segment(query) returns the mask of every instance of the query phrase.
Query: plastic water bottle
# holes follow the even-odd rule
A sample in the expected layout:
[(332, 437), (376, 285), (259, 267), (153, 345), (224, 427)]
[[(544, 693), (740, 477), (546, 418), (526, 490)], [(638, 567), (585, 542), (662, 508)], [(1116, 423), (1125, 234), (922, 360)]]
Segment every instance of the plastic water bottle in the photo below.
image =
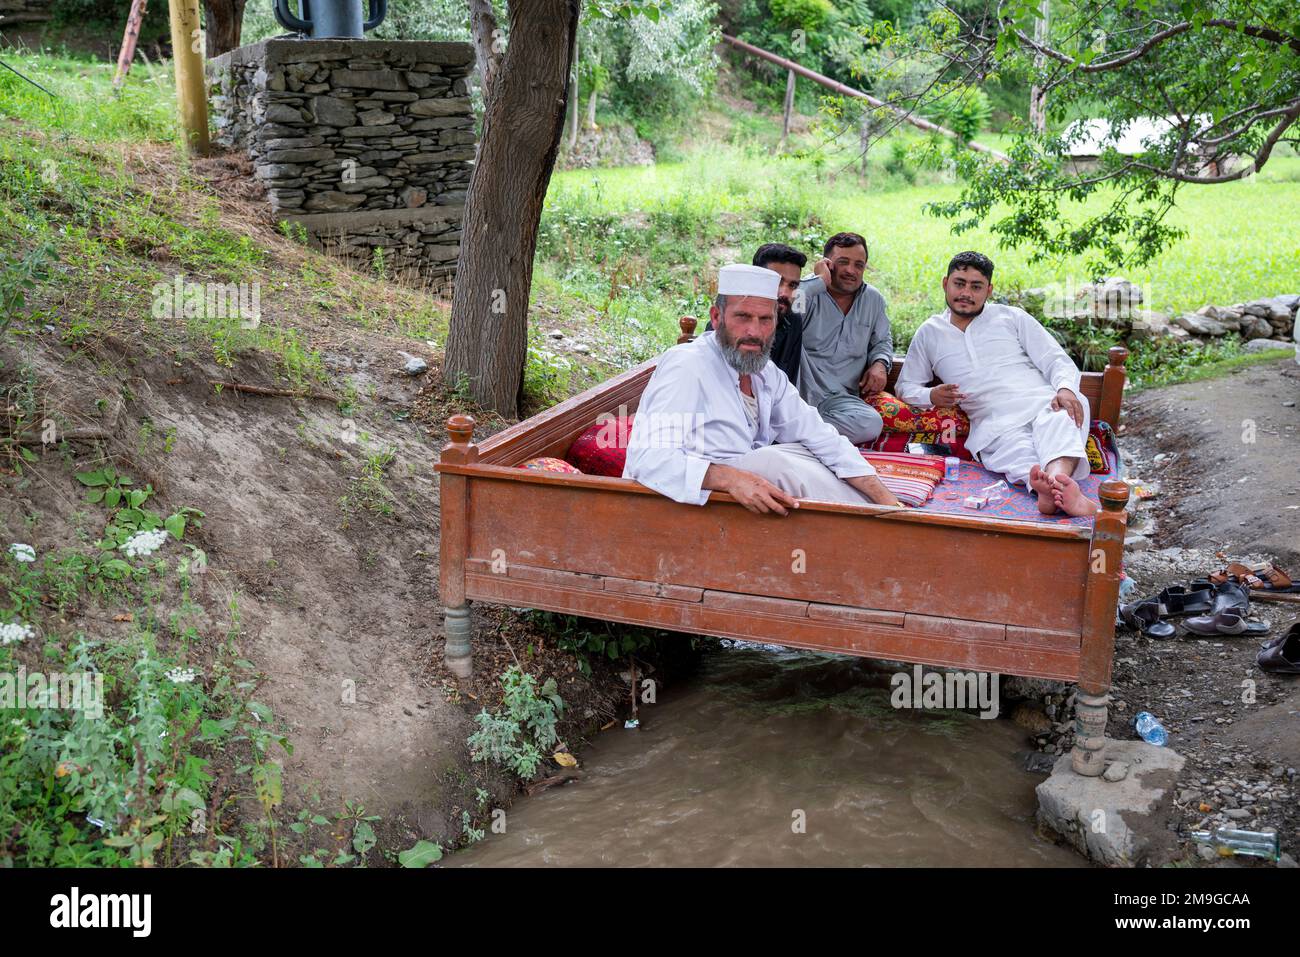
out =
[(1135, 720), (1135, 726), (1138, 733), (1143, 740), (1153, 745), (1162, 747), (1166, 745), (1168, 740), (1168, 732), (1154, 715), (1144, 711), (1137, 714)]
[(1213, 832), (1207, 831), (1191, 831), (1190, 835), (1194, 841), (1214, 848), (1220, 857), (1228, 857), (1236, 855), (1257, 857), (1276, 862), (1280, 859), (1280, 838), (1276, 832), (1253, 832), (1220, 827)]

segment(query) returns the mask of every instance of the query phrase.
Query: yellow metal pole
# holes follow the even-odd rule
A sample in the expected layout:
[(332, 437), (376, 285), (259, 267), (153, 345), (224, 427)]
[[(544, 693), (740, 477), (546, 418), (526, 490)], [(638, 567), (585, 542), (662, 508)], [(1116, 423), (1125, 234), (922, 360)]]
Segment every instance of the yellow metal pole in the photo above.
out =
[(198, 0), (168, 0), (178, 106), (186, 141), (192, 151), (202, 155), (209, 151), (209, 139), (206, 96), (201, 47), (203, 41), (200, 25)]

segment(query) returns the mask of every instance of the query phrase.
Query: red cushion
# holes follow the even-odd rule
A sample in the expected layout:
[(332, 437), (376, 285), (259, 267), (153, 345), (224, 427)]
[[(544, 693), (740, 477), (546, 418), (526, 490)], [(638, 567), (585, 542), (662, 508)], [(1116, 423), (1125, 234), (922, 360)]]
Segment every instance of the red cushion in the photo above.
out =
[(916, 433), (941, 433), (954, 425), (956, 437), (963, 437), (969, 434), (970, 424), (966, 413), (958, 407), (913, 408), (889, 392), (879, 392), (867, 399), (868, 404), (880, 414), (884, 423), (883, 430), (889, 432)]
[(620, 417), (607, 412), (572, 443), (564, 458), (584, 474), (622, 477), (627, 451), (628, 437), (635, 418), (635, 413)]
[(519, 468), (568, 474), (583, 474), (580, 470), (564, 460), (553, 457), (537, 457), (520, 464)]

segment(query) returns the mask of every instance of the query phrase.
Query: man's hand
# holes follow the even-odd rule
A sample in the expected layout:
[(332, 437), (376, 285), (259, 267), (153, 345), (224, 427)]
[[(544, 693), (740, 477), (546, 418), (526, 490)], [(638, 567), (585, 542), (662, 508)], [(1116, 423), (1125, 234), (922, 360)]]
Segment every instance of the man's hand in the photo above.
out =
[(946, 407), (959, 405), (967, 396), (960, 391), (959, 386), (955, 383), (947, 383), (932, 388), (929, 395), (931, 405), (935, 407)]
[(867, 367), (862, 376), (859, 383), (859, 392), (862, 397), (882, 391), (886, 387), (888, 373), (882, 360), (877, 360)]
[(831, 280), (830, 260), (823, 258), (817, 261), (813, 266), (813, 271), (814, 275), (821, 278), (829, 287)]
[(1083, 426), (1083, 406), (1074, 392), (1066, 388), (1061, 388), (1056, 394), (1051, 404), (1051, 409), (1055, 411), (1065, 409), (1078, 428)]
[(799, 501), (756, 473), (716, 463), (709, 466), (703, 484), (704, 488), (726, 492), (748, 510), (757, 514), (773, 512), (785, 516), (790, 508), (798, 508)]
[(844, 480), (864, 494), (875, 504), (897, 507), (903, 507), (901, 503), (880, 480), (875, 474), (868, 476), (855, 476)]

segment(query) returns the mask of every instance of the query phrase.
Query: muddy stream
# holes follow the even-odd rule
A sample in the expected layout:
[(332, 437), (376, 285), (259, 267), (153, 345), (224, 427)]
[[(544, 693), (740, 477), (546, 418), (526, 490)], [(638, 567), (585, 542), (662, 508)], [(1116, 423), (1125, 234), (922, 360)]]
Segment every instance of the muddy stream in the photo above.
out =
[(1035, 785), (1044, 779), (1021, 768), (1026, 733), (1006, 719), (984, 720), (974, 712), (892, 708), (889, 670), (883, 663), (761, 646), (723, 643), (728, 646), (706, 657), (698, 672), (640, 708), (641, 730), (624, 730), (621, 724), (598, 735), (581, 754), (585, 778), (516, 802), (506, 815), (504, 830), (447, 859), (444, 866), (715, 866), (1083, 866), (1080, 857), (1035, 835)]

